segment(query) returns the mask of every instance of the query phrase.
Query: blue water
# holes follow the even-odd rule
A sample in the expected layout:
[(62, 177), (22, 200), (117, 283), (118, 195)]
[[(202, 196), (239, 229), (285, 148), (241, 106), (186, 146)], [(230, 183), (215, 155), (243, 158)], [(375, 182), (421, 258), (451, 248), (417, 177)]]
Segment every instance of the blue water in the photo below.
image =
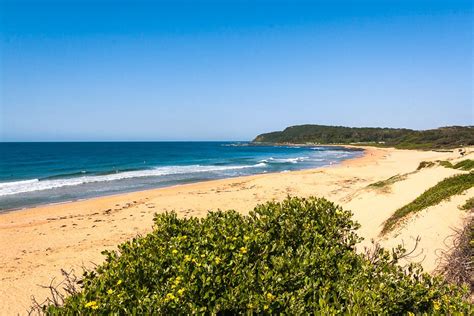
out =
[(110, 194), (216, 179), (272, 172), (281, 172), (325, 166), (361, 155), (360, 151), (331, 147), (252, 146), (245, 142), (94, 142), (85, 143), (76, 142), (72, 143), (0, 143), (0, 210), (7, 210), (49, 203), (54, 203)]

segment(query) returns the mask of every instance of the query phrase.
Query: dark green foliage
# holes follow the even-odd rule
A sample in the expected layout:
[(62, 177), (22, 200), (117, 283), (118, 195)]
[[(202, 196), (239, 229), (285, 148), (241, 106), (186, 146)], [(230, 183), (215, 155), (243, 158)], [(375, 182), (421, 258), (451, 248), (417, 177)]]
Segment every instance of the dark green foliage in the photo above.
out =
[(474, 186), (474, 173), (469, 173), (467, 174), (463, 174), (452, 176), (441, 181), (434, 186), (430, 188), (410, 203), (397, 210), (390, 218), (385, 221), (382, 231), (382, 235), (392, 230), (400, 220), (408, 215), (422, 210), (431, 206), (439, 204), (442, 201), (454, 195), (460, 194)]
[(424, 161), (420, 162), (420, 163), (417, 169), (418, 170), (420, 170), (424, 168), (429, 168), (434, 166), (435, 164), (434, 162), (430, 161)]
[(376, 145), (381, 146), (390, 146), (405, 149), (424, 149), (453, 148), (474, 145), (474, 126), (458, 126), (446, 127), (430, 130), (418, 131), (407, 129), (379, 128), (356, 128), (337, 126), (311, 125), (300, 125), (287, 128), (283, 131), (261, 134), (254, 139), (254, 142), (267, 143), (289, 143), (302, 144), (307, 143), (330, 144), (342, 144), (359, 143)]
[(47, 314), (138, 314), (142, 315), (235, 314), (257, 313), (299, 315), (308, 314), (381, 314), (430, 313), (437, 312), (443, 314), (459, 312), (469, 313), (473, 307), (463, 300), (464, 292), (422, 272), (415, 264), (404, 270), (395, 263), (404, 253), (400, 247), (390, 253), (378, 247), (369, 255), (358, 254), (354, 247), (360, 239), (354, 231), (358, 226), (351, 218), (352, 214), (324, 199), (310, 199), (288, 198), (283, 203), (269, 202), (258, 207), (246, 217), (234, 211), (209, 213), (204, 219), (180, 219), (173, 213), (155, 215), (154, 231), (146, 236), (136, 238), (119, 246), (119, 252), (105, 252), (107, 259), (96, 271), (85, 274), (82, 292), (69, 297), (63, 307), (50, 306), (46, 308)]

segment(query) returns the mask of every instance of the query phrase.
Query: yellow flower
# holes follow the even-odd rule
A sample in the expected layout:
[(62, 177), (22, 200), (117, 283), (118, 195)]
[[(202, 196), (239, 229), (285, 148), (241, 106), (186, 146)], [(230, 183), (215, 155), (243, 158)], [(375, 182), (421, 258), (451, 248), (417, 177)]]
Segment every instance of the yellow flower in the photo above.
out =
[(222, 260), (218, 257), (215, 257), (214, 260), (216, 264), (219, 264), (221, 261)]
[(182, 296), (184, 294), (185, 290), (186, 289), (182, 288), (177, 291), (178, 295)]
[(109, 295), (113, 293), (114, 291), (111, 289), (110, 288), (107, 292)]
[(169, 294), (166, 294), (165, 301), (175, 300), (176, 298), (177, 297), (173, 294), (171, 293), (167, 293)]
[(407, 314), (409, 316), (414, 316), (415, 314), (409, 311)]
[(118, 280), (116, 285), (120, 285), (123, 281), (121, 279), (119, 280)]
[(243, 239), (245, 243), (247, 241), (251, 238), (247, 236), (246, 237), (245, 235)]
[(241, 247), (240, 249), (240, 253), (244, 254), (247, 253), (247, 248), (245, 247)]
[(178, 250), (174, 249), (172, 250), (172, 254), (177, 254), (178, 252)]
[(435, 302), (434, 300), (433, 306), (434, 310), (439, 310), (440, 308), (440, 304), (438, 300), (436, 300)]
[(191, 256), (189, 255), (185, 255), (184, 260), (186, 262), (190, 261), (191, 260)]
[(263, 308), (265, 310), (267, 310), (269, 307), (269, 305), (264, 305)]
[(266, 296), (268, 300), (273, 300), (275, 297), (273, 294), (269, 293), (267, 293)]
[(87, 308), (96, 309), (98, 308), (97, 303), (96, 301), (91, 301), (85, 304), (86, 309)]
[(178, 276), (178, 278), (177, 276), (174, 282), (175, 285), (177, 285), (181, 282), (182, 278), (183, 277)]

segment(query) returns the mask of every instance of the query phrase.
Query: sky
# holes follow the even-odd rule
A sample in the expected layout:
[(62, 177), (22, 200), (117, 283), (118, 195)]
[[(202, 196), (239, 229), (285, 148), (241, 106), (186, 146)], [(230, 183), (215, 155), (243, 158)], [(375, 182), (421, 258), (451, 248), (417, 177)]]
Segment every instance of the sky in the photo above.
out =
[(0, 141), (48, 141), (165, 140), (250, 140), (260, 133), (284, 129), (288, 126), (308, 123), (329, 125), (397, 127), (425, 129), (451, 125), (474, 125), (473, 92), (473, 2), (456, 0), (292, 1), (22, 1), (0, 0)]

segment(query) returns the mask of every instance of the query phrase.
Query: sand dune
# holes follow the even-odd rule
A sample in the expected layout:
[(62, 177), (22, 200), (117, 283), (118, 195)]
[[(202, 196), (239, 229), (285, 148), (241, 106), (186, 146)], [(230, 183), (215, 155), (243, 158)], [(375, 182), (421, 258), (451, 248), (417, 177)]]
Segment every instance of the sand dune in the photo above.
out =
[[(446, 243), (453, 228), (460, 227), (470, 213), (458, 209), (459, 205), (474, 194), (473, 189), (409, 218), (405, 223), (386, 236), (380, 237), (381, 225), (396, 209), (408, 203), (429, 188), (446, 177), (463, 171), (437, 166), (416, 171), (419, 162), (460, 158), (457, 152), (406, 151), (402, 150), (367, 148), (365, 157), (345, 162), (341, 165), (302, 171), (261, 175), (213, 181), (111, 196), (69, 203), (33, 208), (0, 215), (0, 299), (2, 303), (0, 314), (26, 313), (32, 294), (39, 300), (47, 296), (48, 291), (38, 286), (49, 284), (53, 278), (60, 281), (60, 269), (73, 270), (80, 274), (82, 266), (90, 267), (101, 262), (104, 257), (99, 253), (104, 249), (114, 249), (116, 245), (138, 234), (144, 234), (151, 230), (153, 213), (175, 210), (180, 216), (204, 216), (209, 210), (232, 209), (245, 213), (252, 209), (255, 205), (272, 199), (281, 200), (288, 195), (307, 196), (323, 196), (353, 211), (355, 219), (362, 224), (359, 234), (366, 239), (358, 248), (363, 249), (373, 239), (390, 248), (403, 242), (409, 249), (418, 235), (421, 239), (418, 249), (420, 255), (411, 259), (420, 262), (428, 272), (436, 267), (439, 252), (447, 248)], [(402, 175), (401, 180), (382, 190), (367, 186), (372, 183), (389, 178), (396, 175)], [(473, 160), (473, 153), (468, 155)]]

